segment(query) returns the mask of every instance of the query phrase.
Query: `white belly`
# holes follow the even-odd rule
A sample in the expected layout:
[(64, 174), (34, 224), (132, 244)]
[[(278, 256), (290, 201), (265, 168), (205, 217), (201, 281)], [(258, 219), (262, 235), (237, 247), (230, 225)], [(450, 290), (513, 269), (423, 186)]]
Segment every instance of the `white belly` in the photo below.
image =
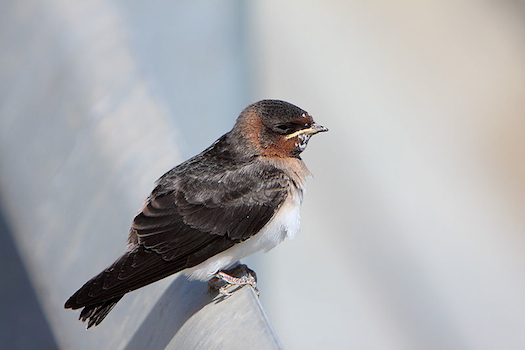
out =
[(272, 249), (280, 243), (287, 237), (292, 239), (299, 230), (300, 226), (300, 207), (302, 199), (302, 191), (298, 190), (290, 194), (279, 210), (269, 222), (257, 234), (245, 241), (237, 244), (229, 249), (210, 258), (204, 262), (192, 268), (189, 268), (182, 271), (190, 279), (196, 279), (204, 281), (210, 280), (217, 271), (228, 268), (241, 259), (262, 250), (266, 252)]

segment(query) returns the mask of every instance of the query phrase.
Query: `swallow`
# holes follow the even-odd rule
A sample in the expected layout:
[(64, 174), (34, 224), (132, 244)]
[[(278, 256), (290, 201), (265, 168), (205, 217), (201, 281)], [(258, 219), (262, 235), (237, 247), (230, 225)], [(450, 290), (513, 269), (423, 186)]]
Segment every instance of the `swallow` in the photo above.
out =
[(300, 207), (310, 173), (300, 156), (312, 135), (329, 130), (316, 123), (308, 112), (287, 102), (278, 100), (263, 100), (247, 106), (238, 117), (232, 129), (199, 154), (170, 170), (157, 181), (153, 190), (132, 222), (128, 239), (127, 251), (114, 263), (82, 286), (65, 304), (66, 309), (82, 309), (79, 319), (87, 323), (87, 328), (100, 324), (116, 304), (125, 294), (171, 275), (180, 272), (192, 280), (210, 281), (214, 277), (228, 281), (225, 272), (241, 259), (259, 251), (269, 251), (286, 238), (292, 238), (300, 229)]

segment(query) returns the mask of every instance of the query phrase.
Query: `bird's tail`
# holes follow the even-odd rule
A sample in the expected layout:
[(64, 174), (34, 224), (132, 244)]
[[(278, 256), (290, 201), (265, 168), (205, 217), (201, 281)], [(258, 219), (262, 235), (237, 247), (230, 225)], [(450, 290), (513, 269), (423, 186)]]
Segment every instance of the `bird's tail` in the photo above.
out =
[(99, 325), (122, 297), (124, 296), (122, 295), (98, 304), (85, 306), (81, 312), (79, 318), (83, 322), (87, 322), (87, 329), (91, 328), (90, 327)]
[(83, 322), (87, 321), (87, 328), (100, 324), (115, 305), (126, 293), (144, 286), (179, 271), (184, 267), (183, 262), (170, 262), (163, 259), (161, 254), (154, 253), (146, 250), (141, 245), (123, 255), (109, 267), (93, 278), (86, 283), (68, 299), (64, 306), (65, 308), (74, 310), (83, 308), (79, 318)]
[(98, 298), (82, 298), (83, 295), (89, 295), (89, 291), (92, 290), (93, 286), (99, 284), (105, 273), (103, 272), (88, 282), (72, 296), (67, 301), (64, 306), (67, 309), (72, 309), (74, 310), (83, 308), (78, 319), (83, 322), (87, 322), (87, 329), (93, 326), (99, 325), (122, 297), (123, 297), (125, 293), (107, 298), (102, 299)]
[(82, 309), (79, 318), (82, 322), (87, 322), (87, 328), (99, 325), (122, 297), (133, 288), (126, 286), (119, 288), (123, 281), (119, 280), (119, 275), (123, 270), (128, 271), (132, 271), (133, 260), (138, 250), (128, 252), (122, 256), (110, 266), (85, 284), (67, 300), (64, 306), (67, 309)]

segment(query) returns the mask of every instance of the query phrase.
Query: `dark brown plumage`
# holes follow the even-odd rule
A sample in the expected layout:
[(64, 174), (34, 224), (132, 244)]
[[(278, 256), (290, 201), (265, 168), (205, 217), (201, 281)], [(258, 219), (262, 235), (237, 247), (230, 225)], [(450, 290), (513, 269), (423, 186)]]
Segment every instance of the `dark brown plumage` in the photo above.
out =
[[(284, 101), (272, 100), (263, 100), (249, 106), (241, 113), (231, 131), (220, 138), (206, 150), (169, 171), (158, 180), (154, 189), (133, 221), (129, 237), (128, 251), (112, 265), (89, 281), (66, 301), (65, 307), (73, 309), (83, 308), (79, 319), (88, 321), (87, 328), (99, 324), (107, 315), (124, 294), (180, 271), (186, 271), (190, 278), (205, 280), (210, 278), (220, 269), (226, 268), (248, 254), (261, 249), (268, 250), (281, 241), (295, 226), (286, 222), (285, 214), (297, 215), (305, 180), (309, 173), (299, 155), (304, 149), (311, 135), (327, 129), (315, 124), (312, 117), (305, 111)], [(283, 229), (277, 230), (269, 223), (284, 219)], [(282, 219), (277, 213), (286, 211)], [(250, 240), (257, 235), (257, 241)]]

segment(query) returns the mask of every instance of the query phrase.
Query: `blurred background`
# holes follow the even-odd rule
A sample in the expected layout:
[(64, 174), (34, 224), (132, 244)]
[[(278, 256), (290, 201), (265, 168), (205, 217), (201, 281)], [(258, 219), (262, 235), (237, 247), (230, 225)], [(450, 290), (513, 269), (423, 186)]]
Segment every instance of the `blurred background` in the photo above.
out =
[(262, 303), (285, 349), (525, 349), (525, 2), (520, 0), (326, 1), (128, 1), (3, 0), (0, 16), (0, 290), (0, 348), (13, 349), (123, 348), (173, 277), (126, 296), (101, 326), (87, 332), (71, 310), (63, 310), (63, 303), (75, 290), (122, 254), (131, 220), (159, 176), (177, 164), (199, 152), (231, 128), (237, 115), (248, 104), (264, 98), (284, 99), (307, 110), (331, 132), (314, 137), (302, 157), (314, 175), (303, 203), (301, 233), (265, 255), (259, 254), (246, 260), (258, 273)]

